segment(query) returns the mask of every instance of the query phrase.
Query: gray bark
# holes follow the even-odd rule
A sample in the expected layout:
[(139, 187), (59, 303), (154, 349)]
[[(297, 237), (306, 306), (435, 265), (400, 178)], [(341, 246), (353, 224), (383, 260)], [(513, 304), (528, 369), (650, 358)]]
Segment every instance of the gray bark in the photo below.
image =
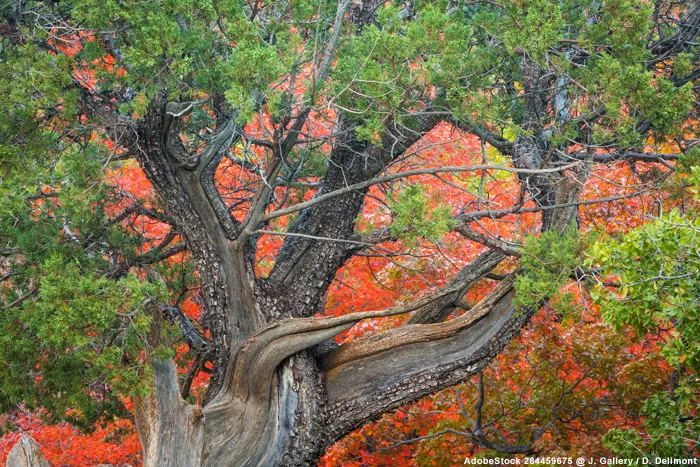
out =
[[(265, 227), (264, 219), (274, 182), (302, 130), (312, 107), (285, 116), (287, 123), (279, 125), (269, 146), (273, 156), (249, 213), (242, 222), (231, 216), (213, 180), (224, 151), (241, 135), (233, 112), (224, 111), (223, 96), (211, 96), (217, 113), (217, 127), (202, 152), (190, 152), (179, 138), (183, 119), (194, 103), (167, 102), (165, 89), (151, 101), (148, 113), (137, 122), (121, 116), (84, 86), (79, 86), (84, 114), (101, 119), (115, 141), (136, 158), (166, 208), (168, 220), (182, 236), (199, 275), (204, 312), (202, 326), (210, 333), (205, 342), (190, 321), (178, 320), (193, 350), (213, 365), (210, 386), (202, 407), (183, 401), (174, 362), (152, 359), (152, 393), (134, 398), (135, 418), (143, 449), (143, 467), (314, 466), (326, 447), (352, 430), (394, 408), (460, 382), (481, 371), (516, 336), (536, 310), (514, 310), (514, 272), (503, 279), (489, 295), (458, 318), (446, 320), (466, 291), (517, 250), (496, 240), (481, 237), (465, 225), (462, 232), (492, 248), (463, 269), (442, 290), (410, 306), (335, 318), (310, 318), (323, 309), (327, 291), (338, 270), (361, 249), (357, 244), (356, 220), (366, 197), (369, 186), (332, 197), (301, 211), (291, 227), (268, 278), (256, 278), (253, 272), (256, 232)], [(588, 174), (586, 166), (573, 174), (554, 169), (558, 152), (551, 148), (544, 130), (553, 120), (567, 121), (567, 91), (559, 91), (550, 103), (552, 82), (563, 88), (566, 83), (523, 52), (521, 62), (524, 113), (519, 124), (524, 131), (511, 142), (491, 133), (486, 126), (463, 119), (454, 123), (510, 157), (515, 167), (528, 170), (517, 175), (542, 212), (542, 230), (565, 231), (576, 217), (575, 202)], [(389, 122), (380, 143), (357, 140), (353, 123), (340, 121), (318, 197), (376, 178), (445, 117), (445, 109), (429, 102), (422, 111), (402, 120), (403, 128)], [(318, 65), (318, 83), (326, 79), (346, 16), (356, 32), (373, 23), (383, 0), (339, 2), (332, 33)], [(407, 325), (338, 346), (326, 345), (324, 352), (311, 352), (362, 319), (414, 312)], [(688, 50), (699, 31), (700, 7), (694, 5), (677, 33), (648, 46), (658, 61)], [(24, 435), (8, 456), (8, 467), (47, 467), (35, 442)], [(150, 342), (152, 348), (162, 343), (158, 334), (161, 315), (156, 312)], [(647, 155), (624, 151), (603, 156), (644, 160)], [(169, 319), (177, 320), (166, 305), (154, 307)], [(601, 108), (586, 118), (593, 122), (605, 114)], [(19, 20), (23, 2), (18, 1), (12, 15)], [(127, 273), (120, 264), (113, 276)], [(401, 18), (411, 19), (410, 5)]]
[(37, 443), (32, 438), (27, 435), (22, 435), (20, 439), (9, 452), (6, 462), (6, 467), (50, 467), (44, 456), (43, 456)]
[(516, 314), (512, 305), (514, 293), (510, 292), (501, 299), (486, 316), (471, 327), (465, 329), (448, 338), (406, 345), (350, 362), (332, 370), (327, 377), (330, 422), (327, 431), (331, 443), (362, 424), (367, 420), (376, 418), (386, 411), (463, 381), (487, 366), (490, 362), (520, 330), (531, 316), (531, 312)]
[[(182, 106), (156, 98), (148, 116), (137, 130), (131, 148), (160, 196), (177, 231), (183, 233), (191, 255), (199, 271), (206, 314), (205, 325), (211, 333), (206, 345), (214, 366), (210, 390), (203, 407), (192, 406), (181, 398), (173, 362), (153, 361), (154, 382), (152, 395), (135, 400), (136, 420), (143, 446), (144, 466), (313, 466), (327, 446), (352, 430), (394, 408), (468, 378), (485, 367), (521, 329), (534, 311), (514, 312), (512, 279), (504, 280), (491, 295), (459, 319), (444, 321), (470, 287), (496, 267), (506, 255), (499, 251), (488, 251), (462, 270), (447, 285), (444, 292), (417, 306), (409, 324), (378, 336), (336, 348), (318, 361), (307, 350), (342, 332), (360, 319), (359, 315), (338, 321), (309, 318), (323, 309), (326, 292), (338, 269), (357, 251), (356, 245), (314, 239), (320, 237), (350, 240), (356, 237), (355, 222), (368, 189), (349, 192), (303, 210), (289, 231), (303, 236), (287, 236), (269, 278), (254, 278), (251, 267), (252, 243), (247, 232), (258, 229), (253, 215), (241, 224), (221, 209), (219, 196), (212, 196), (211, 176), (220, 158), (217, 152), (237, 136), (232, 126), (224, 122), (202, 154), (190, 155), (179, 141), (177, 116)], [(440, 116), (429, 114), (410, 122), (414, 131), (388, 130), (381, 144), (374, 145), (356, 140), (352, 126), (335, 143), (320, 195), (375, 177), (441, 120)], [(542, 206), (554, 203), (566, 177), (556, 173), (525, 179), (555, 195), (540, 198)], [(516, 165), (527, 169), (541, 168), (544, 157), (540, 146), (521, 151), (517, 140), (514, 149)], [(553, 226), (558, 210), (554, 210), (547, 222)]]
[[(308, 351), (374, 313), (358, 313), (338, 318), (310, 318), (324, 306), (326, 291), (338, 269), (358, 250), (357, 245), (314, 239), (320, 237), (349, 240), (355, 237), (355, 221), (364, 201), (367, 189), (348, 192), (303, 210), (290, 230), (305, 237), (287, 237), (272, 272), (266, 280), (254, 277), (251, 267), (252, 242), (239, 240), (258, 225), (243, 225), (217, 207), (217, 198), (206, 194), (218, 159), (217, 151), (236, 137), (232, 127), (224, 123), (203, 153), (191, 156), (180, 143), (176, 129), (179, 106), (156, 97), (146, 118), (136, 130), (129, 146), (164, 202), (168, 215), (178, 232), (182, 232), (199, 274), (206, 313), (205, 325), (211, 334), (205, 345), (214, 366), (210, 391), (202, 408), (182, 400), (173, 361), (154, 360), (152, 394), (134, 398), (135, 417), (143, 448), (143, 467), (313, 466), (330, 443), (389, 410), (459, 382), (483, 369), (521, 329), (535, 310), (516, 312), (513, 307), (513, 275), (501, 281), (493, 292), (458, 319), (444, 321), (466, 291), (499, 264), (505, 255), (499, 251), (487, 251), (456, 275), (442, 291), (407, 308), (383, 310), (381, 316), (415, 311), (408, 325), (334, 348), (318, 360)], [(441, 120), (439, 116), (416, 117), (411, 131), (389, 130), (380, 145), (357, 141), (352, 128), (336, 141), (320, 193), (329, 193), (349, 185), (375, 177)], [(575, 199), (581, 183), (567, 184), (564, 174), (551, 173), (534, 181), (555, 194), (541, 199), (544, 206), (566, 198)], [(552, 228), (564, 229), (576, 209), (553, 210), (547, 224)], [(519, 165), (528, 169), (541, 167), (542, 151), (519, 154)], [(161, 342), (158, 333), (163, 307), (153, 307), (156, 312), (150, 343), (153, 348)]]
[(180, 396), (174, 362), (157, 360), (153, 362), (154, 386), (152, 393), (147, 397), (134, 397), (134, 408), (139, 436), (142, 446), (143, 466), (167, 466), (190, 467), (200, 466), (202, 461), (202, 448), (204, 436), (204, 422), (201, 409), (186, 403)]

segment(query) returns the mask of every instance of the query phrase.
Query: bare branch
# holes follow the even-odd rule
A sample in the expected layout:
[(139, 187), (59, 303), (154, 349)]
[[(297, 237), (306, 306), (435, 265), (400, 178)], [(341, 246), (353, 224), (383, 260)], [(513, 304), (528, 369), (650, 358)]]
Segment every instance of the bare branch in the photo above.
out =
[(653, 66), (655, 64), (671, 58), (679, 53), (684, 51), (695, 45), (694, 41), (700, 31), (700, 6), (696, 2), (681, 23), (676, 33), (670, 36), (663, 38), (650, 46), (649, 49), (656, 57), (650, 61), (649, 66)]
[(488, 236), (488, 235), (477, 231), (467, 224), (459, 224), (452, 228), (455, 231), (459, 233), (466, 238), (473, 241), (484, 245), (510, 256), (519, 257), (521, 256), (521, 251), (503, 240)]
[(179, 327), (185, 340), (189, 346), (200, 354), (206, 353), (209, 349), (209, 344), (207, 340), (190, 319), (177, 307), (158, 301), (151, 301), (159, 310), (167, 321), (171, 323), (176, 323)]
[[(671, 154), (651, 153), (632, 151), (615, 151), (603, 154), (595, 154), (590, 158), (593, 162), (604, 163), (629, 160), (629, 161), (650, 162), (655, 162), (662, 163), (666, 161), (674, 161), (683, 155), (676, 153)], [(584, 160), (588, 159), (590, 157), (585, 154), (567, 154), (566, 157), (571, 159)]]
[(525, 208), (518, 206), (509, 209), (493, 210), (481, 210), (459, 215), (453, 219), (463, 222), (471, 222), (479, 219), (486, 218), (498, 219), (513, 214), (519, 214), (523, 213), (544, 211), (564, 208), (604, 203), (633, 198), (644, 195), (650, 191), (645, 189), (630, 194), (596, 199), (591, 200), (575, 201), (547, 206), (541, 206), (530, 208)]
[(27, 293), (19, 297), (12, 302), (4, 306), (1, 311), (3, 311), (15, 307), (19, 306), (25, 301), (29, 298), (35, 295), (39, 292), (39, 287), (32, 287)]
[(468, 133), (476, 135), (483, 141), (489, 144), (495, 148), (500, 152), (504, 154), (513, 154), (514, 148), (513, 143), (490, 132), (465, 118), (461, 118), (458, 120), (452, 118), (451, 122), (455, 127)]
[(460, 302), (462, 298), (478, 281), (484, 277), (498, 265), (503, 261), (504, 255), (500, 252), (492, 249), (480, 255), (460, 271), (447, 283), (446, 288), (462, 285), (461, 288), (457, 293), (446, 295), (430, 304), (418, 309), (409, 319), (408, 324), (421, 324), (439, 322), (443, 321), (456, 309), (462, 306)]
[(454, 336), (459, 331), (468, 327), (489, 312), (497, 302), (510, 292), (517, 274), (510, 274), (508, 278), (500, 282), (497, 287), (475, 306), (461, 316), (452, 320), (440, 323), (424, 324), (410, 324), (341, 345), (324, 358), (321, 365), (324, 371), (330, 371), (355, 360), (369, 357), (390, 350), (415, 343), (439, 340)]
[(412, 176), (456, 172), (454, 173), (467, 172), (481, 170), (498, 170), (513, 173), (536, 174), (555, 173), (578, 166), (578, 162), (560, 166), (556, 168), (530, 169), (522, 169), (500, 165), (491, 165), (487, 164), (468, 166), (451, 166), (417, 169), (385, 175), (351, 185), (322, 195), (305, 202), (280, 210), (269, 213), (263, 216), (263, 221), (267, 221), (303, 210), (315, 205), (348, 193), (364, 189), (374, 185)]

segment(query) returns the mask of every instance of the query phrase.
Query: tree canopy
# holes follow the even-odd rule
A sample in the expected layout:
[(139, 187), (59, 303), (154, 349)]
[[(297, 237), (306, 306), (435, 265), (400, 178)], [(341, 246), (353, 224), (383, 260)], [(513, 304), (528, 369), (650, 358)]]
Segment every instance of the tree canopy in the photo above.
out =
[[(623, 456), (697, 454), (698, 336), (698, 107), (700, 4), (689, 0), (478, 1), (282, 0), (42, 1), (16, 0), (0, 7), (0, 379), (0, 411), (39, 412), (47, 424), (66, 420), (85, 430), (110, 422), (116, 432), (129, 419), (138, 428), (143, 466), (315, 465), (333, 443), (393, 409), (453, 386), (452, 399), (430, 403), (458, 405), (462, 414), (414, 436), (428, 452), (437, 435), (464, 436), (481, 450), (524, 455), (545, 447), (546, 433), (576, 423), (590, 406), (601, 420), (614, 393), (621, 421), (633, 410), (650, 417), (606, 434), (606, 448)], [(635, 357), (620, 350), (655, 333), (661, 360), (649, 364), (647, 390), (627, 395), (611, 381), (606, 395), (583, 381), (604, 380)], [(494, 439), (498, 409), (484, 388), (501, 385), (501, 408), (528, 411), (530, 431), (511, 423)], [(573, 323), (582, 306), (593, 320), (585, 325), (601, 342), (590, 342)], [(530, 391), (529, 370), (536, 378), (558, 401)], [(459, 384), (471, 381), (476, 389), (463, 398)], [(548, 352), (561, 366), (543, 371)], [(517, 349), (536, 355), (530, 368)], [(525, 330), (540, 347), (516, 337)], [(661, 379), (670, 378), (670, 389), (662, 393)], [(569, 353), (550, 350), (561, 341)]]

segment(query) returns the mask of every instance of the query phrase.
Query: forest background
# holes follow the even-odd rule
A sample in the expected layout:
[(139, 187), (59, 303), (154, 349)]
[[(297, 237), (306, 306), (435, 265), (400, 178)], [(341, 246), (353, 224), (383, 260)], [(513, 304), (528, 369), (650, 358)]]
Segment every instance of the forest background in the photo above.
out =
[[(700, 5), (692, 1), (339, 1), (210, 2), (182, 0), (157, 2), (16, 2), (3, 5), (0, 29), (0, 197), (0, 407), (3, 411), (0, 463), (23, 434), (32, 437), (52, 466), (147, 465), (154, 460), (136, 430), (158, 439), (156, 424), (138, 413), (158, 385), (157, 361), (172, 361), (177, 394), (196, 415), (227, 393), (229, 372), (251, 335), (302, 322), (288, 336), (304, 336), (355, 313), (370, 312), (280, 358), (270, 369), (271, 402), (283, 414), (284, 373), (294, 374), (298, 397), (319, 381), (322, 402), (291, 410), (301, 445), (282, 445), (279, 463), (325, 466), (461, 465), (466, 457), (541, 456), (695, 457), (699, 455), (700, 281), (700, 149), (697, 145)], [(382, 376), (404, 378), (410, 388), (377, 406), (353, 399), (352, 419), (329, 423), (344, 408), (337, 387), (359, 379), (382, 392)], [(491, 331), (505, 338), (474, 351), (468, 364), (450, 361), (449, 341)], [(444, 344), (430, 363), (392, 353), (421, 343)], [(232, 324), (247, 304), (231, 297), (248, 295), (255, 319)], [(227, 284), (236, 263), (240, 249), (243, 287)], [(261, 454), (220, 449), (234, 463)], [(383, 362), (367, 376), (357, 368), (378, 356)], [(310, 413), (332, 428), (317, 435)], [(223, 254), (207, 218), (229, 246)], [(508, 306), (507, 323), (487, 320)], [(196, 219), (201, 220), (210, 245), (200, 239)]]

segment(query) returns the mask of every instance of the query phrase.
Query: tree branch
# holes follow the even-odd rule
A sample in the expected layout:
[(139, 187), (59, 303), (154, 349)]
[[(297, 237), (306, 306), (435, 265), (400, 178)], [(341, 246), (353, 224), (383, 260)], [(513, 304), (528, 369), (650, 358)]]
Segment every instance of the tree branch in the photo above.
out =
[(169, 322), (178, 325), (182, 333), (183, 337), (190, 347), (199, 354), (205, 354), (209, 349), (209, 342), (199, 331), (191, 320), (177, 307), (158, 301), (153, 301), (154, 305), (158, 308), (164, 318)]
[(514, 148), (513, 143), (490, 132), (465, 118), (456, 119), (452, 118), (451, 122), (455, 127), (470, 134), (476, 135), (478, 137), (483, 141), (489, 144), (495, 148), (500, 152), (507, 155), (513, 154)]
[(505, 259), (503, 254), (495, 250), (489, 250), (479, 256), (460, 271), (447, 283), (446, 288), (458, 287), (461, 286), (460, 290), (455, 293), (444, 296), (432, 303), (423, 307), (415, 312), (408, 321), (408, 324), (421, 324), (439, 322), (443, 321), (458, 307), (458, 303), (462, 298), (478, 281), (484, 277)]
[(631, 151), (617, 151), (601, 154), (596, 154), (590, 157), (586, 154), (576, 153), (578, 154), (567, 154), (565, 157), (578, 160), (590, 160), (597, 163), (604, 163), (620, 161), (658, 162), (662, 163), (666, 161), (674, 161), (683, 155), (676, 153), (669, 154), (655, 153), (640, 152), (629, 150)]
[(694, 45), (693, 42), (700, 31), (700, 6), (696, 2), (681, 23), (676, 33), (670, 36), (664, 38), (651, 45), (649, 49), (656, 57), (649, 62), (649, 67), (668, 59), (688, 49)]
[[(388, 127), (380, 144), (376, 145), (357, 140), (353, 125), (341, 120), (323, 183), (314, 200), (328, 193), (336, 193), (322, 204), (303, 210), (287, 232), (324, 238), (356, 240), (355, 223), (365, 199), (365, 190), (349, 191), (340, 196), (336, 191), (352, 184), (373, 178), (386, 169), (387, 165), (401, 155), (412, 145), (442, 120), (442, 116), (418, 114), (408, 120), (414, 130), (407, 132)], [(338, 270), (357, 248), (352, 246), (340, 249), (338, 244), (294, 236), (289, 236), (285, 241), (278, 255), (273, 269), (264, 285), (273, 300), (268, 308), (274, 316), (292, 312), (292, 316), (310, 316), (321, 309), (327, 288)]]
[(622, 195), (596, 199), (592, 200), (574, 201), (570, 202), (530, 208), (525, 208), (516, 205), (512, 208), (496, 210), (481, 210), (455, 216), (454, 219), (461, 222), (472, 222), (484, 218), (498, 219), (512, 214), (516, 214), (545, 211), (559, 209), (570, 207), (582, 206), (622, 200), (637, 197), (646, 194), (650, 190), (642, 190), (626, 195)]
[(205, 150), (200, 157), (200, 161), (195, 173), (199, 180), (205, 195), (221, 226), (224, 231), (228, 239), (234, 239), (240, 230), (240, 226), (236, 219), (232, 216), (223, 200), (215, 182), (215, 174), (223, 155), (226, 151), (233, 143), (241, 138), (242, 131), (233, 121), (232, 119), (227, 120), (222, 129), (215, 134), (211, 139)]
[(475, 306), (459, 317), (442, 323), (416, 324), (409, 324), (344, 344), (327, 355), (320, 364), (324, 371), (331, 372), (344, 365), (408, 345), (445, 339), (454, 336), (457, 332), (467, 328), (488, 313), (495, 305), (499, 301), (512, 290), (516, 275), (511, 273), (509, 277), (500, 282), (497, 287)]
[(466, 238), (473, 241), (489, 247), (489, 248), (500, 251), (506, 255), (516, 257), (520, 257), (522, 253), (519, 249), (514, 247), (502, 240), (488, 236), (489, 235), (477, 231), (467, 224), (459, 224), (452, 228), (455, 231), (459, 233)]
[(464, 380), (486, 366), (519, 331), (535, 310), (515, 311), (512, 304), (514, 291), (510, 290), (492, 305), (487, 313), (478, 321), (448, 337), (433, 341), (417, 342), (392, 348), (363, 358), (357, 358), (333, 369), (326, 376), (330, 423), (326, 429), (331, 443), (362, 424), (379, 416), (386, 411)]
[(308, 208), (334, 198), (345, 195), (352, 192), (362, 190), (374, 185), (396, 180), (412, 176), (454, 172), (455, 173), (467, 172), (481, 170), (498, 170), (512, 173), (533, 174), (538, 174), (555, 173), (578, 166), (580, 163), (570, 163), (554, 168), (532, 169), (524, 169), (499, 165), (491, 165), (487, 164), (468, 166), (448, 166), (410, 170), (386, 175), (367, 180), (347, 186), (343, 188), (321, 195), (310, 200), (290, 207), (269, 213), (263, 216), (263, 221), (267, 221), (301, 211)]

